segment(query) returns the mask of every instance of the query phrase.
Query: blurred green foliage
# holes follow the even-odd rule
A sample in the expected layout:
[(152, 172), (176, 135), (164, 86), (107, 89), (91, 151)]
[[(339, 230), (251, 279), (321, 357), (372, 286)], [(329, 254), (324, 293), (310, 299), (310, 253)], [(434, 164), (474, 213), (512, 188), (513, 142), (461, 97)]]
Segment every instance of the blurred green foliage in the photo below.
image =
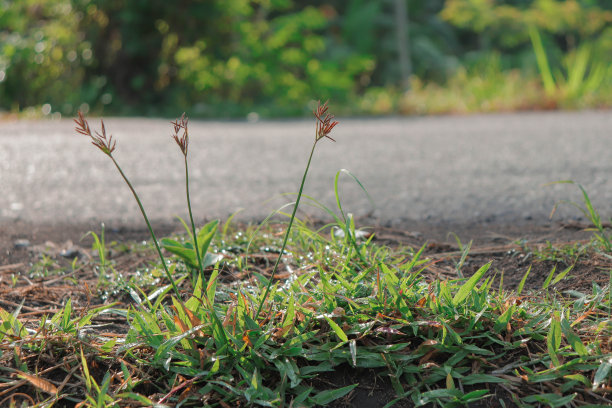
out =
[[(426, 112), (418, 98), (429, 101), (445, 99), (439, 89), (477, 86), (485, 92), (496, 93), (495, 83), (506, 77), (538, 78), (538, 66), (529, 34), (530, 26), (540, 32), (548, 62), (558, 78), (570, 78), (568, 63), (580, 47), (587, 47), (585, 77), (591, 66), (612, 67), (612, 2), (605, 0), (431, 0), (425, 1), (407, 0), (406, 24), (415, 100), (409, 103), (400, 85), (395, 0), (179, 0), (172, 2), (157, 0), (0, 0), (0, 110), (19, 112), (32, 107), (71, 116), (78, 108), (106, 114), (173, 116), (184, 110), (195, 116), (238, 117), (254, 111), (263, 116), (301, 115), (311, 110), (313, 99), (332, 99), (337, 106), (345, 106), (345, 113)], [(578, 94), (596, 104), (605, 104), (612, 85), (612, 71), (608, 68), (593, 95)], [(516, 106), (537, 106), (537, 95), (531, 94), (529, 103), (516, 102)], [(497, 106), (497, 102), (487, 105), (485, 93), (482, 104), (465, 101), (464, 106)], [(489, 75), (491, 84), (476, 85), (479, 75)], [(570, 98), (547, 91), (544, 98)], [(435, 98), (425, 97), (425, 90), (432, 90)], [(486, 64), (493, 59), (495, 72)], [(534, 81), (534, 88), (541, 86), (541, 81)]]
[(80, 89), (85, 85), (85, 81), (92, 83), (93, 78), (85, 78), (86, 67), (92, 62), (93, 54), (89, 43), (78, 36), (79, 18), (68, 1), (52, 1), (44, 2), (25, 0), (0, 2), (0, 58), (0, 106), (6, 109), (15, 109), (50, 102), (69, 113), (74, 112), (74, 104), (85, 98), (86, 89)]
[(539, 86), (543, 87), (537, 99), (516, 103), (538, 108), (570, 107), (576, 108), (610, 106), (612, 102), (612, 2), (604, 0), (523, 0), (505, 1), (483, 0), (448, 0), (440, 16), (458, 29), (462, 40), (465, 66), (474, 66), (481, 60), (488, 60), (492, 53), (499, 53), (500, 59), (499, 66), (501, 72), (519, 68), (524, 78), (539, 77)]

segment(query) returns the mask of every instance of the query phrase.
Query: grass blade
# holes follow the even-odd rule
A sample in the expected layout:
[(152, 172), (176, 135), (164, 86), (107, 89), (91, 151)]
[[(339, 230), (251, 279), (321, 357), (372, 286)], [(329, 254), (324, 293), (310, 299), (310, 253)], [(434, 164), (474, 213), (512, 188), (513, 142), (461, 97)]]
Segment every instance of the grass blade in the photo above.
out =
[(582, 342), (580, 338), (572, 329), (570, 324), (567, 319), (563, 318), (561, 321), (561, 328), (564, 335), (567, 341), (571, 346), (581, 357), (585, 357), (589, 355), (588, 351)]
[(556, 89), (555, 81), (551, 72), (549, 62), (542, 41), (541, 37), (538, 31), (534, 26), (529, 26), (529, 34), (534, 52), (536, 56), (537, 63), (545, 90), (548, 95), (553, 95)]
[(593, 387), (592, 385), (593, 390), (597, 389), (608, 377), (609, 374), (612, 369), (612, 357), (611, 357), (601, 363), (596, 372), (594, 376), (593, 383)]
[(547, 337), (547, 345), (548, 353), (554, 365), (557, 366), (561, 364), (557, 356), (558, 351), (561, 343), (561, 338), (562, 332), (560, 322), (560, 318), (559, 314), (556, 310), (552, 315), (549, 331)]
[(517, 295), (519, 295), (521, 294), (527, 279), (527, 278), (531, 271), (532, 267), (532, 265), (531, 264), (521, 280), (518, 286), (517, 291)]
[(469, 295), (475, 287), (485, 273), (487, 272), (491, 265), (491, 261), (481, 267), (458, 291), (455, 295), (453, 299), (453, 304), (455, 307), (462, 303)]
[(542, 289), (547, 289), (551, 282), (553, 277), (556, 270), (556, 265), (555, 265), (550, 272), (545, 281), (543, 284)]
[(321, 406), (325, 406), (333, 401), (338, 399), (342, 397), (347, 394), (355, 388), (359, 384), (354, 384), (352, 385), (333, 390), (326, 390), (319, 393), (312, 397), (313, 402), (317, 405)]
[(553, 285), (559, 282), (560, 281), (573, 269), (574, 265), (571, 265), (554, 278), (554, 280), (550, 283)]
[(348, 338), (347, 336), (341, 328), (333, 320), (326, 316), (324, 316), (330, 326), (335, 333), (341, 341), (346, 342), (348, 342)]

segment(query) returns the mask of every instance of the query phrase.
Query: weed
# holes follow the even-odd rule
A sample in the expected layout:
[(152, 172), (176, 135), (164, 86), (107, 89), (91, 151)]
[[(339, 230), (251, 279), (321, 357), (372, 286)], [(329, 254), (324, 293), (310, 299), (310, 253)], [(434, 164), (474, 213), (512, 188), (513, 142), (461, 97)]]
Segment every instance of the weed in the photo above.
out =
[(255, 314), (255, 321), (259, 316), (264, 304), (267, 299), (273, 280), (277, 272), (278, 267), (283, 255), (295, 217), (303, 191), (306, 179), (317, 143), (321, 140), (325, 138), (335, 141), (329, 135), (338, 122), (333, 120), (334, 116), (328, 113), (328, 109), (327, 102), (321, 105), (320, 101), (314, 112), (316, 120), (316, 126), (315, 137), (305, 170), (303, 174), (300, 186), (298, 191), (296, 200), (293, 206), (293, 211), (290, 217), (289, 222), (279, 254), (273, 268), (260, 303)]
[[(593, 227), (587, 230), (593, 231), (595, 239), (598, 242), (602, 249), (609, 253), (612, 252), (612, 241), (610, 236), (606, 230), (602, 221), (599, 213), (593, 206), (589, 196), (583, 186), (579, 184), (577, 184), (583, 195), (583, 201), (584, 207), (574, 202), (568, 202), (572, 205), (579, 209), (588, 220), (592, 223)], [(576, 184), (574, 181), (560, 181), (555, 183)], [(551, 213), (551, 218), (554, 213), (558, 205), (555, 205)]]
[(545, 247), (537, 247), (529, 250), (529, 253), (533, 255), (536, 260), (544, 260), (563, 263), (567, 265), (575, 264), (582, 256), (586, 255), (590, 245), (579, 242), (570, 243), (562, 245), (553, 245), (550, 241), (546, 241)]
[[(193, 248), (195, 251), (195, 258), (197, 261), (197, 265), (202, 280), (204, 280), (204, 267), (209, 265), (202, 264), (202, 257), (206, 252), (207, 248), (215, 233), (218, 222), (208, 224), (204, 229), (204, 237), (199, 237), (196, 231), (195, 225), (192, 212), (189, 190), (188, 153), (189, 140), (188, 127), (188, 120), (183, 113), (180, 119), (173, 122), (174, 128), (174, 132), (173, 137), (180, 149), (184, 157), (185, 179), (185, 185), (187, 204), (191, 226), (190, 236), (193, 242)], [(202, 246), (198, 245), (198, 237), (201, 241), (205, 241)], [(181, 137), (178, 133), (183, 132)]]
[(131, 183), (112, 154), (116, 147), (116, 143), (110, 134), (107, 137), (104, 123), (101, 119), (101, 133), (97, 131), (92, 132), (88, 123), (81, 112), (79, 110), (77, 119), (74, 120), (76, 124), (76, 131), (81, 134), (87, 136), (91, 139), (92, 144), (110, 158), (132, 193), (137, 203), (145, 221), (160, 259), (162, 265), (176, 295), (180, 298), (180, 293), (174, 279), (170, 273), (167, 264), (163, 255), (156, 236), (139, 197)]

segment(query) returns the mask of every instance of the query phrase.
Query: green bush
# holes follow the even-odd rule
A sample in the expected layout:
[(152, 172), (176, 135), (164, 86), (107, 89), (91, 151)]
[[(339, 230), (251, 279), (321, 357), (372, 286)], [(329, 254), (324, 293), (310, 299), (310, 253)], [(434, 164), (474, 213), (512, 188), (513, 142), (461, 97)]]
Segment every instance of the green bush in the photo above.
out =
[[(559, 88), (580, 89), (574, 84), (598, 83), (591, 92), (551, 92), (550, 77), (543, 98), (554, 99), (553, 105), (563, 107), (608, 106), (612, 84), (612, 68), (601, 74), (598, 67), (612, 67), (612, 3), (602, 0), (525, 0), (521, 1), (465, 0), (431, 0), (426, 2), (406, 1), (405, 24), (414, 94), (403, 95), (406, 74), (399, 67), (396, 9), (395, 0), (189, 0), (178, 3), (157, 0), (0, 0), (0, 110), (27, 111), (71, 115), (79, 108), (105, 114), (174, 116), (178, 111), (191, 111), (195, 116), (238, 117), (255, 111), (262, 116), (303, 115), (311, 110), (313, 94), (346, 107), (344, 113), (387, 113), (423, 111), (408, 100), (415, 96), (451, 111), (523, 105), (520, 95), (507, 95), (516, 102), (489, 100), (480, 96), (499, 94), (494, 88), (501, 77), (510, 76), (513, 83), (537, 78), (540, 71), (529, 34), (529, 26), (539, 31), (553, 79)], [(443, 89), (469, 82), (469, 88), (483, 90), (477, 100), (461, 100), (449, 107)], [(496, 63), (492, 76), (480, 79), (482, 63), (494, 58)], [(583, 73), (579, 61), (587, 61), (587, 69)], [(514, 92), (511, 85), (503, 93)]]
[(0, 107), (15, 110), (35, 105), (48, 104), (53, 111), (60, 111), (72, 114), (79, 103), (95, 101), (91, 94), (95, 81), (91, 81), (89, 87), (82, 88), (86, 67), (93, 62), (93, 55), (90, 43), (79, 36), (80, 13), (76, 13), (69, 1), (62, 0), (33, 1), (12, 1), (0, 3), (0, 7), (4, 10), (0, 15), (0, 93)]

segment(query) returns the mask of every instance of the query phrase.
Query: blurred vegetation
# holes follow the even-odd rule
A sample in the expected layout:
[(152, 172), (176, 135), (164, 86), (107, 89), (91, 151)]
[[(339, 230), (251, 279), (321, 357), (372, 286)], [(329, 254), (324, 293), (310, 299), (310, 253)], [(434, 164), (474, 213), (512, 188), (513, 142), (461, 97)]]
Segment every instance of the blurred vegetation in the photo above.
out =
[[(432, 0), (426, 1), (404, 0), (181, 0), (174, 2), (155, 0), (0, 0), (0, 110), (24, 114), (74, 115), (78, 108), (108, 115), (153, 115), (174, 116), (183, 110), (200, 117), (243, 117), (251, 111), (265, 117), (302, 115), (312, 109), (313, 99), (330, 99), (347, 114), (433, 113), (562, 108), (608, 107), (612, 105), (612, 3), (608, 0)], [(399, 60), (400, 46), (409, 54), (409, 66), (402, 68)], [(397, 19), (398, 3), (403, 1), (406, 15)]]

